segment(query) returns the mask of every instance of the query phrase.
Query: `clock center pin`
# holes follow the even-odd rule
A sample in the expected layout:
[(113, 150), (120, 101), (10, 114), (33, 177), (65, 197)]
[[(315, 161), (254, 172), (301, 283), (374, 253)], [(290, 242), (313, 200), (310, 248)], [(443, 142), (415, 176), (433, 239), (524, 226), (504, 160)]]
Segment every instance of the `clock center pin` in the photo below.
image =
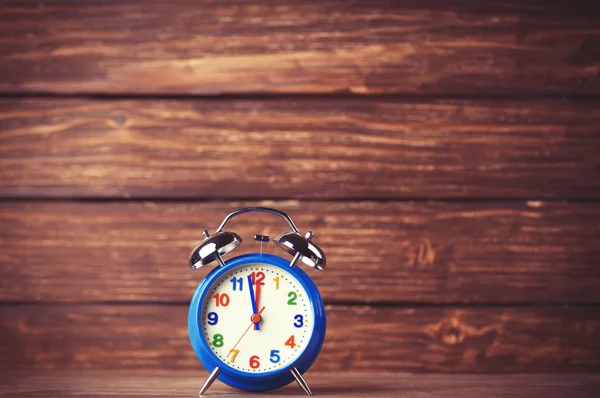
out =
[(256, 323), (260, 323), (262, 320), (262, 318), (260, 314), (253, 314), (251, 317), (251, 322)]

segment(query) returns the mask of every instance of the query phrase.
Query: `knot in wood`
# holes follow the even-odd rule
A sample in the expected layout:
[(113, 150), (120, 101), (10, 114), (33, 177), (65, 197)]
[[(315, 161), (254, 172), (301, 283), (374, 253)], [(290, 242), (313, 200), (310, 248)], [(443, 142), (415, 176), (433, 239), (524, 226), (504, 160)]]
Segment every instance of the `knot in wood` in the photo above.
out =
[(449, 345), (456, 345), (461, 343), (466, 339), (467, 334), (456, 317), (443, 319), (437, 326), (437, 329), (434, 334), (436, 339), (444, 344)]

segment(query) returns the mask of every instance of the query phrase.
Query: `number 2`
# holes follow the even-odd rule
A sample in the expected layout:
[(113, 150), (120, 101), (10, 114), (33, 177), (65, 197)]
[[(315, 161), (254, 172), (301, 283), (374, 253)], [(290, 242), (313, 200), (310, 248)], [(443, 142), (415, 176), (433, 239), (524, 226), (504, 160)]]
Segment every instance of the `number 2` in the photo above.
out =
[(297, 303), (295, 301), (297, 297), (297, 295), (295, 292), (291, 291), (292, 292), (289, 292), (287, 296), (290, 297), (290, 298), (287, 303), (289, 305), (297, 305)]

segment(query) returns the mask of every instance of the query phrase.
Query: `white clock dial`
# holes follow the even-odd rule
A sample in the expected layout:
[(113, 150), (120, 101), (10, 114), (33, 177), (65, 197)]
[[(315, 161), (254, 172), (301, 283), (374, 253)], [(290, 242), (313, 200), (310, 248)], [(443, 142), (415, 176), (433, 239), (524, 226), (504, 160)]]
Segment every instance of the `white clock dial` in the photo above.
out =
[[(299, 281), (288, 271), (268, 264), (254, 263), (233, 268), (212, 284), (201, 306), (201, 321), (203, 337), (217, 357), (226, 365), (243, 372), (257, 373), (274, 371), (291, 364), (301, 355), (311, 338), (314, 326), (314, 311), (307, 293)], [(256, 301), (256, 311), (260, 317), (254, 313), (252, 301)], [(252, 320), (256, 321), (260, 318), (258, 326)], [(254, 296), (250, 295), (253, 289)], [(251, 287), (248, 282), (253, 282)]]

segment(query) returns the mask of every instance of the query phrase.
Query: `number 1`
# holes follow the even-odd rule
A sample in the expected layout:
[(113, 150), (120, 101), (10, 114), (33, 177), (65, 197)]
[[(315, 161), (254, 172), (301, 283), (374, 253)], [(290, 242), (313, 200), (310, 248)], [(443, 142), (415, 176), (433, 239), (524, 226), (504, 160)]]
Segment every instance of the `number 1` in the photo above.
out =
[(273, 280), (275, 283), (276, 290), (279, 290), (279, 276), (275, 277)]

